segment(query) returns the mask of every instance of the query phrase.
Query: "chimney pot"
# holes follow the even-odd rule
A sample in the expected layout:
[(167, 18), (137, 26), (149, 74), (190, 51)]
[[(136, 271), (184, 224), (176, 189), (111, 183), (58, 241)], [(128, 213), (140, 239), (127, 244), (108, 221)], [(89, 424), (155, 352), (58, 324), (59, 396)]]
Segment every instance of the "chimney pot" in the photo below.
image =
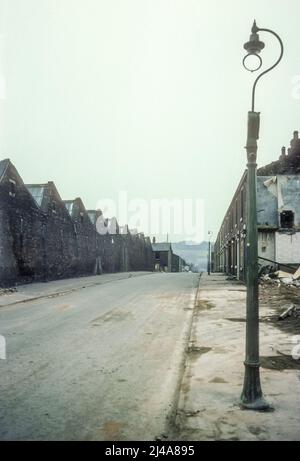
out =
[(281, 156), (280, 154), (279, 160), (284, 160), (286, 156), (286, 148), (284, 147), (282, 147), (281, 152)]
[(299, 132), (298, 131), (294, 131), (293, 135), (294, 133), (294, 140), (298, 140), (299, 138)]

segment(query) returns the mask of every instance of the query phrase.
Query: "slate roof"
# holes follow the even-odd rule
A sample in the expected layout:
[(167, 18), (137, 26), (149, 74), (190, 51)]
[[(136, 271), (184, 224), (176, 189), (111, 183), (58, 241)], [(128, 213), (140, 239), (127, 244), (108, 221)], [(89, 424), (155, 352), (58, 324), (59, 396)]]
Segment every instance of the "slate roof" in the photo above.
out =
[(68, 213), (69, 213), (71, 217), (72, 216), (74, 204), (75, 202), (75, 200), (65, 200), (63, 201), (67, 209)]
[(10, 162), (9, 159), (5, 159), (0, 161), (0, 181), (1, 181)]
[(72, 200), (63, 200), (63, 202), (69, 214), (73, 219), (77, 218), (86, 214), (86, 210), (81, 198), (79, 197), (76, 198)]
[(99, 210), (86, 210), (87, 213), (92, 223), (93, 224), (95, 225), (99, 216), (103, 216), (102, 211), (98, 209)]
[(42, 205), (42, 203), (44, 196), (46, 185), (26, 185), (26, 187), (36, 202), (39, 206), (40, 208)]
[(285, 147), (282, 148), (282, 153), (279, 160), (273, 162), (263, 167), (259, 168), (257, 172), (258, 176), (263, 176), (286, 175), (293, 175), (300, 174), (300, 141), (298, 131), (294, 131), (294, 137), (290, 143), (290, 148), (287, 155), (285, 155)]
[(293, 175), (300, 174), (300, 155), (295, 155), (289, 154), (291, 155), (279, 160), (271, 163), (263, 167), (259, 168), (257, 172), (258, 176), (264, 176), (287, 175)]
[(152, 243), (152, 249), (154, 252), (167, 251), (172, 251), (171, 243)]
[(120, 226), (119, 228), (120, 234), (126, 235), (131, 233), (130, 232), (128, 226), (129, 225), (123, 225), (125, 226)]
[(43, 211), (47, 211), (49, 205), (52, 197), (56, 197), (60, 202), (61, 199), (59, 194), (54, 183), (51, 181), (45, 184), (24, 184), (38, 205)]
[(94, 210), (88, 210), (87, 213), (93, 225), (94, 224), (95, 226), (97, 218), (96, 213), (96, 211)]

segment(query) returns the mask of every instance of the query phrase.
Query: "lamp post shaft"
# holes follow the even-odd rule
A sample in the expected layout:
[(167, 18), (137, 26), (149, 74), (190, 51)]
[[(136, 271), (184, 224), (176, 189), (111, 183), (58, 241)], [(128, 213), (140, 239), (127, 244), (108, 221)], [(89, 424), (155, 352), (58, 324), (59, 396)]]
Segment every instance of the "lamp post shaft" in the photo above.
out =
[(211, 273), (211, 243), (209, 238), (208, 247), (208, 275), (212, 274)]
[(260, 381), (259, 362), (259, 311), (258, 288), (258, 241), (257, 218), (256, 191), (256, 177), (257, 141), (259, 137), (259, 133), (260, 113), (252, 111), (248, 113), (248, 132), (246, 149), (248, 161), (247, 166), (247, 226), (246, 245), (247, 271), (246, 276), (247, 292), (246, 315), (246, 343), (245, 370), (244, 385), (241, 398), (241, 404), (244, 408), (258, 410), (265, 410), (269, 408), (268, 403), (263, 398)]
[(244, 385), (241, 397), (241, 407), (256, 410), (268, 410), (270, 407), (263, 397), (260, 383), (259, 362), (259, 308), (258, 285), (258, 239), (256, 195), (257, 141), (259, 137), (260, 114), (255, 111), (255, 95), (257, 84), (262, 77), (268, 73), (278, 65), (282, 59), (284, 50), (283, 43), (279, 35), (270, 29), (262, 28), (258, 28), (255, 20), (252, 29), (250, 39), (243, 47), (249, 52), (243, 61), (244, 68), (251, 70), (245, 66), (245, 60), (248, 56), (253, 55), (257, 56), (260, 61), (260, 66), (252, 71), (258, 71), (263, 63), (259, 55), (265, 44), (259, 40), (258, 32), (264, 32), (269, 33), (277, 39), (280, 45), (280, 54), (277, 60), (272, 66), (261, 72), (254, 82), (252, 90), (252, 109), (248, 114), (248, 131), (246, 148), (248, 161), (247, 166), (247, 223), (246, 246), (247, 269), (246, 274), (247, 294), (246, 317), (246, 348)]

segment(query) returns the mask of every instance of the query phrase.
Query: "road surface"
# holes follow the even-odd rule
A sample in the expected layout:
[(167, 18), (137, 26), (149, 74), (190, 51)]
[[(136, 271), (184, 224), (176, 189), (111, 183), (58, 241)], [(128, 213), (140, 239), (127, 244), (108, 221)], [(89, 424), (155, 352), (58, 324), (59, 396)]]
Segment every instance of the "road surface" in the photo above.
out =
[[(7, 359), (0, 361), (0, 440), (153, 440), (161, 437), (167, 427), (167, 422), (175, 404), (180, 380), (184, 349), (188, 340), (195, 297), (199, 275), (187, 273), (170, 274), (151, 273), (119, 280), (113, 279), (102, 285), (97, 284), (53, 296), (46, 296), (33, 300), (0, 308), (0, 332), (7, 340)], [(63, 292), (63, 283), (59, 282), (59, 289)], [(51, 282), (55, 291), (56, 282)]]

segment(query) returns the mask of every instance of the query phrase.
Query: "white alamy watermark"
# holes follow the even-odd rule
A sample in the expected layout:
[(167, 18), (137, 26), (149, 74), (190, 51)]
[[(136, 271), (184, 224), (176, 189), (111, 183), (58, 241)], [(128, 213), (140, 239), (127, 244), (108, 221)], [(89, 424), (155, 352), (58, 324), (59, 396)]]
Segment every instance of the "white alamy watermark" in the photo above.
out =
[(147, 200), (140, 198), (129, 199), (127, 191), (120, 191), (117, 200), (108, 198), (99, 200), (96, 208), (101, 210), (103, 215), (98, 217), (96, 224), (97, 231), (101, 234), (115, 234), (117, 231), (117, 224), (116, 219), (105, 220), (105, 216), (113, 216), (117, 217), (119, 223), (123, 225), (120, 233), (137, 232), (137, 229), (147, 235), (164, 235), (169, 234), (173, 237), (179, 237), (184, 235), (186, 239), (197, 241), (202, 241), (204, 238), (204, 200), (199, 198), (194, 199), (186, 198), (178, 198), (170, 199), (164, 198)]
[(292, 98), (298, 100), (300, 100), (300, 74), (298, 75), (294, 75), (292, 78)]
[(4, 39), (3, 35), (0, 35), (0, 100), (5, 100), (6, 98), (6, 81), (4, 73), (4, 63), (3, 65), (4, 57), (3, 59), (4, 53)]
[(292, 339), (292, 343), (296, 345), (292, 348), (292, 354), (291, 354), (293, 359), (296, 360), (300, 360), (300, 335), (294, 335)]
[(4, 336), (0, 335), (0, 360), (6, 360), (6, 340)]

